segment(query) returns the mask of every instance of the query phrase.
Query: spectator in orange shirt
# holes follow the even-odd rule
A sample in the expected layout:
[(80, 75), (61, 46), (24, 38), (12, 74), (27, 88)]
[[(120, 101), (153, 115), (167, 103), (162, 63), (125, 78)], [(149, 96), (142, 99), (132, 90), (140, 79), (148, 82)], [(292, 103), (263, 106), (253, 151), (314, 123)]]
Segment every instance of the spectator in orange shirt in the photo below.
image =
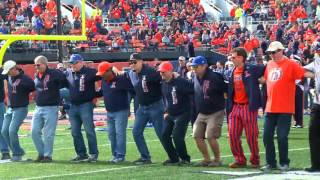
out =
[(279, 153), (280, 165), (279, 169), (282, 171), (288, 171), (290, 161), (288, 157), (288, 136), (291, 124), (291, 117), (295, 110), (295, 81), (303, 78), (304, 77), (313, 77), (313, 74), (309, 72), (305, 72), (302, 66), (286, 57), (283, 53), (285, 49), (281, 42), (275, 41), (268, 46), (267, 52), (270, 54), (272, 60), (268, 62), (265, 72), (263, 81), (265, 81), (267, 88), (267, 102), (265, 112), (266, 112), (263, 136), (263, 140), (266, 151), (266, 166), (262, 167), (261, 170), (266, 171), (270, 171), (276, 169), (277, 167), (274, 142), (274, 132), (277, 128), (277, 136)]

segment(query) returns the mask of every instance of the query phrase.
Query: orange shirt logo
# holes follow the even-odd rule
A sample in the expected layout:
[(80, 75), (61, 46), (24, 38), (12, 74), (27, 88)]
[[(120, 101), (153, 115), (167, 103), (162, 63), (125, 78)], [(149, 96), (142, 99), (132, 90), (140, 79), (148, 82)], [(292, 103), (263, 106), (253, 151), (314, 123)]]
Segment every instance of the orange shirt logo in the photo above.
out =
[(283, 75), (282, 69), (280, 68), (272, 68), (270, 71), (268, 79), (270, 80), (268, 81), (274, 82), (280, 80)]

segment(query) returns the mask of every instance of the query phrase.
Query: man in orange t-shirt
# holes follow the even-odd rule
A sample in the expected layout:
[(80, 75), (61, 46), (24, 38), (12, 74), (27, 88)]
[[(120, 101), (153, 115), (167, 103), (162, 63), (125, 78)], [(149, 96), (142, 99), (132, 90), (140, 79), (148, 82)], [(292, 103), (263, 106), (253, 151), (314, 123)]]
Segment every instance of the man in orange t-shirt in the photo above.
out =
[(263, 76), (264, 70), (264, 66), (253, 65), (246, 63), (247, 55), (245, 48), (234, 48), (231, 52), (231, 58), (235, 66), (228, 84), (228, 97), (227, 101), (228, 105), (227, 107), (228, 117), (228, 127), (230, 147), (235, 161), (228, 166), (231, 168), (241, 168), (246, 166), (246, 160), (241, 143), (241, 136), (244, 128), (251, 155), (250, 157), (251, 167), (254, 168), (258, 168), (260, 164), (259, 148), (258, 143), (258, 132), (259, 134), (257, 119), (258, 110), (261, 106), (261, 94), (259, 86), (259, 78)]
[(304, 71), (303, 67), (294, 61), (284, 56), (283, 52), (285, 48), (280, 42), (274, 41), (269, 46), (267, 50), (272, 59), (267, 65), (264, 76), (267, 88), (267, 102), (265, 112), (266, 112), (263, 136), (263, 140), (266, 151), (266, 165), (260, 169), (264, 171), (269, 171), (277, 168), (274, 141), (274, 132), (277, 128), (277, 136), (279, 153), (280, 165), (279, 169), (282, 171), (288, 171), (290, 161), (288, 157), (288, 135), (290, 130), (292, 114), (295, 112), (295, 81), (303, 78), (304, 77), (313, 77), (312, 73)]

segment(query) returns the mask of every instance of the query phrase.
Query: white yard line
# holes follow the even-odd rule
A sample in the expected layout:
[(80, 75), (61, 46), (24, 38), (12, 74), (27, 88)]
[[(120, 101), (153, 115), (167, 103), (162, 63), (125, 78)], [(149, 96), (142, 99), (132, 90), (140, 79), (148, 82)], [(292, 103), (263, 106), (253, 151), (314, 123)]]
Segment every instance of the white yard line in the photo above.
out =
[(75, 173), (53, 175), (45, 176), (34, 177), (19, 179), (22, 180), (26, 180), (41, 179), (52, 178), (61, 177), (77, 175), (91, 174), (94, 173), (105, 172), (117, 170), (130, 169), (140, 167), (138, 166), (128, 166), (124, 167), (114, 168), (107, 169), (103, 169), (92, 171), (83, 172)]
[[(71, 148), (60, 148), (54, 149), (54, 151), (67, 150), (73, 150), (74, 149), (73, 145)], [(103, 147), (111, 145), (109, 142), (108, 144), (97, 145), (99, 146), (97, 147)], [(145, 141), (148, 142), (156, 142), (160, 140), (158, 139), (152, 139), (154, 140)], [(127, 144), (133, 144), (136, 142), (127, 142)], [(33, 153), (34, 152), (38, 152), (36, 151), (27, 151), (29, 154), (29, 152)]]
[[(77, 175), (89, 174), (103, 172), (113, 171), (125, 169), (131, 169), (141, 167), (147, 167), (145, 166), (127, 166), (123, 167), (116, 168), (102, 169), (93, 171), (89, 171), (74, 173), (63, 174), (59, 174), (44, 176), (39, 176), (35, 177), (25, 178), (19, 179), (21, 180), (25, 180), (42, 179), (50, 178), (63, 177)], [(308, 148), (297, 148), (295, 149), (289, 149), (290, 152), (295, 151), (301, 151), (310, 149)], [(225, 155), (220, 157), (223, 157), (221, 158), (233, 157), (233, 155)], [(193, 159), (190, 161), (198, 161), (202, 160), (202, 158), (200, 159)], [(265, 154), (265, 152), (260, 152), (260, 154)], [(245, 153), (247, 155), (251, 153)], [(157, 164), (153, 164), (151, 165), (155, 165)], [(149, 164), (148, 166), (150, 166)]]

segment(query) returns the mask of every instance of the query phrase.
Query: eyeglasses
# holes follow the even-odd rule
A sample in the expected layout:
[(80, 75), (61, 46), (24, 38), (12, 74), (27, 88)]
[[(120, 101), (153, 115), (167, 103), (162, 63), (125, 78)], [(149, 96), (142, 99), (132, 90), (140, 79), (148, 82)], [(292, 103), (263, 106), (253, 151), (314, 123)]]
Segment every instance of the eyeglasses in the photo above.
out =
[(274, 51), (270, 51), (269, 53), (273, 55), (281, 51), (282, 50), (278, 50)]
[(137, 61), (131, 61), (130, 60), (129, 65), (136, 64), (137, 64)]
[(198, 69), (199, 66), (191, 66), (192, 69)]

